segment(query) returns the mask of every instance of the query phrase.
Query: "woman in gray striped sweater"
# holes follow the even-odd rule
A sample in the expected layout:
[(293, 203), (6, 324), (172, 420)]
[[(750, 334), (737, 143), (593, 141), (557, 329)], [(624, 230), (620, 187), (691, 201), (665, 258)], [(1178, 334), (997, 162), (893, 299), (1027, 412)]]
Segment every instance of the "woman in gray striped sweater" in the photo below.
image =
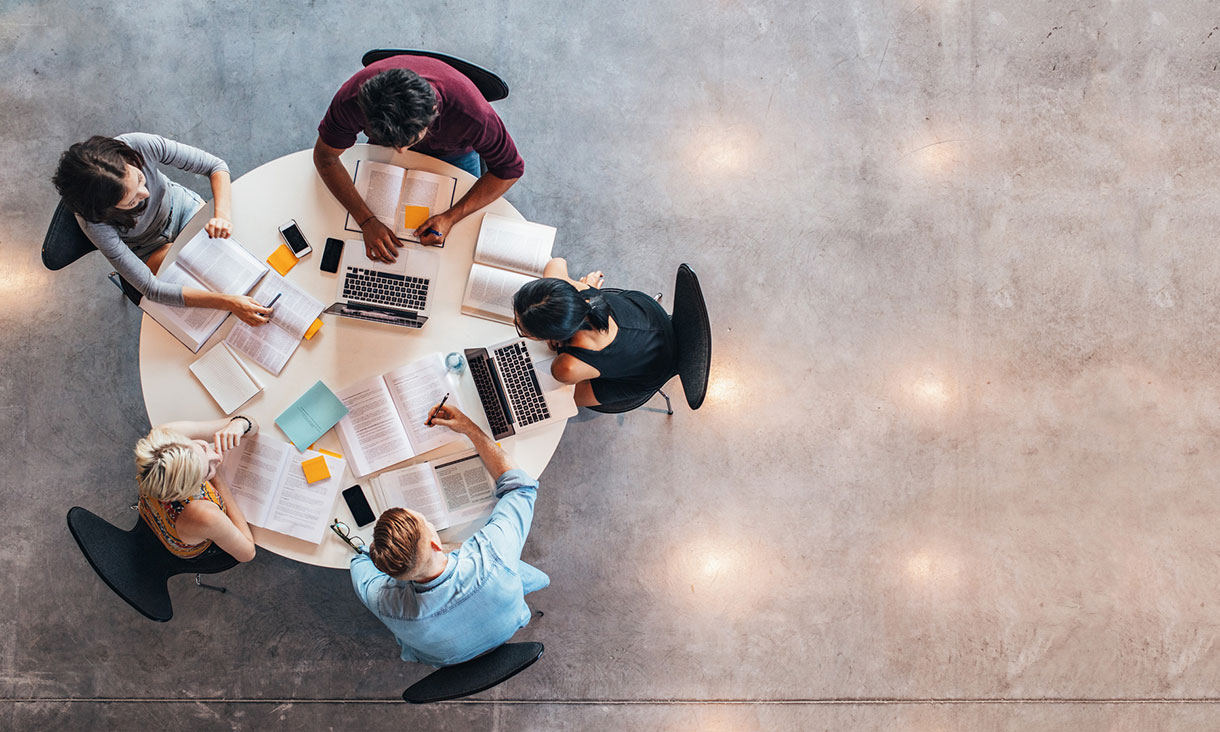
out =
[(53, 182), (68, 208), (74, 212), (83, 231), (128, 283), (151, 301), (182, 307), (201, 307), (229, 310), (251, 326), (268, 322), (271, 311), (248, 296), (217, 293), (158, 280), (156, 273), (175, 237), (204, 203), (196, 193), (169, 180), (157, 167), (158, 163), (209, 177), (214, 199), (213, 215), (204, 228), (211, 237), (228, 237), (232, 230), (229, 211), (231, 196), (229, 169), (223, 160), (202, 150), (152, 134), (130, 133), (113, 138), (97, 136), (71, 146), (61, 157)]

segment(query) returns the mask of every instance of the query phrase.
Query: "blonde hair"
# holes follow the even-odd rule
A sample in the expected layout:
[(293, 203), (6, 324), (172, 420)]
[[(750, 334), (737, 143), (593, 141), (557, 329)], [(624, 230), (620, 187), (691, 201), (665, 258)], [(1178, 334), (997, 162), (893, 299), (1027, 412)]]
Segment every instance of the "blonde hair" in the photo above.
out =
[(190, 439), (179, 433), (160, 427), (155, 427), (146, 437), (138, 441), (134, 450), (139, 492), (147, 498), (168, 502), (183, 500), (195, 494), (205, 482), (209, 468), (208, 464), (200, 458)]
[(406, 577), (415, 571), (421, 560), (420, 545), (423, 534), (423, 526), (417, 518), (402, 508), (391, 508), (382, 513), (374, 529), (373, 542), (369, 550), (369, 557), (377, 569), (396, 578)]

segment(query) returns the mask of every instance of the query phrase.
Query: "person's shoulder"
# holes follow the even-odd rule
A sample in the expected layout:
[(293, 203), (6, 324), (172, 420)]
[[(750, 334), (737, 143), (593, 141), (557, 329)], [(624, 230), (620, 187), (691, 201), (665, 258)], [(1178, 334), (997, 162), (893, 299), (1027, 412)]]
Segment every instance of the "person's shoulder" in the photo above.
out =
[(155, 146), (164, 144), (168, 139), (156, 134), (143, 132), (128, 132), (116, 136), (115, 139), (119, 140), (136, 150), (142, 152)]
[(210, 526), (223, 519), (227, 521), (228, 517), (218, 505), (209, 500), (201, 499), (195, 499), (187, 503), (180, 512), (176, 522), (179, 527), (185, 526), (202, 527)]

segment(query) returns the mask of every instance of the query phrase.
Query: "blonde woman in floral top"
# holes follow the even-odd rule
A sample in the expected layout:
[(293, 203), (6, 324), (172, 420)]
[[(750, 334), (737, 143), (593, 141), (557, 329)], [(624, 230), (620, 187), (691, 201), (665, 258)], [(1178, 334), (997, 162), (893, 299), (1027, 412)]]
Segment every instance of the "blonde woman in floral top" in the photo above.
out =
[(158, 426), (136, 444), (135, 451), (140, 514), (171, 553), (184, 558), (196, 557), (214, 544), (239, 561), (249, 561), (255, 557), (255, 545), (249, 525), (225, 483), (216, 475), (226, 453), (238, 447), (243, 437), (257, 431), (257, 423), (240, 414), (233, 418), (201, 422), (181, 421)]

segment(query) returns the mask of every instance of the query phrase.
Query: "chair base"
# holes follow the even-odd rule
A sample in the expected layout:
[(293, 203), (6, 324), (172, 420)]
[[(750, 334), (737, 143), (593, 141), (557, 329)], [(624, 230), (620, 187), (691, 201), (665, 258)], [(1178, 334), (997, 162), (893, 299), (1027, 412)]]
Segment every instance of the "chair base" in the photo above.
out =
[(222, 593), (227, 593), (227, 588), (208, 584), (201, 581), (201, 575), (198, 573), (195, 574), (195, 586), (216, 591)]

